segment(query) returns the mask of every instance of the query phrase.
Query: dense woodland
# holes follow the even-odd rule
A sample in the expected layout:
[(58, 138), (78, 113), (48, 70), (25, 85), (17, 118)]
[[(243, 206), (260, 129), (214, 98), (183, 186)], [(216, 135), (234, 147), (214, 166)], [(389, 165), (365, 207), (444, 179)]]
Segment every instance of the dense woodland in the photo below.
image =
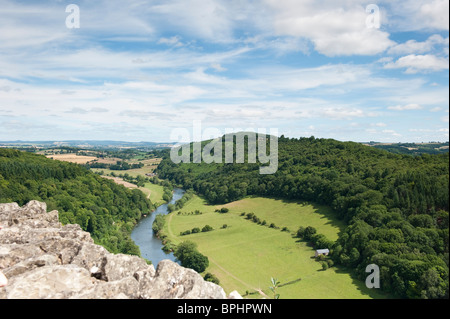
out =
[(96, 175), (80, 165), (48, 159), (43, 156), (9, 149), (0, 149), (0, 202), (16, 202), (21, 206), (32, 200), (39, 200), (47, 203), (48, 210), (58, 210), (60, 220), (63, 224), (72, 223), (77, 223), (86, 231), (90, 232), (95, 242), (102, 245), (113, 253), (124, 253), (140, 255), (139, 249), (130, 238), (131, 231), (138, 219), (152, 209), (152, 204), (140, 190), (130, 190), (109, 180)]
[(444, 143), (408, 143), (386, 144), (374, 144), (373, 147), (386, 150), (393, 153), (402, 154), (414, 155), (429, 154), (440, 154), (449, 152), (449, 142)]
[(310, 201), (331, 206), (340, 219), (344, 220), (348, 226), (331, 248), (331, 256), (335, 263), (355, 270), (361, 280), (366, 279), (365, 267), (370, 264), (377, 264), (381, 271), (381, 289), (402, 298), (448, 298), (449, 270), (448, 266), (449, 226), (448, 221), (449, 199), (449, 153), (433, 155), (425, 154), (418, 156), (397, 154), (351, 142), (340, 142), (332, 139), (300, 138), (286, 138), (282, 135), (279, 139), (279, 169), (274, 175), (259, 175), (259, 164), (193, 164), (187, 163), (175, 164), (171, 161), (167, 152), (157, 171), (161, 178), (166, 178), (188, 189), (192, 189), (201, 194), (212, 204), (226, 203), (240, 199), (248, 195), (254, 195)]

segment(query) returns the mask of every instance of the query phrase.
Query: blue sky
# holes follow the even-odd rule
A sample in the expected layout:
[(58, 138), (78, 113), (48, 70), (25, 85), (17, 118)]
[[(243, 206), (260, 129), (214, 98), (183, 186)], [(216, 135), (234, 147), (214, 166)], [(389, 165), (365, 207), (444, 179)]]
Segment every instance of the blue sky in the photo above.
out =
[[(291, 137), (312, 136), (357, 141), (408, 142), (449, 141), (449, 0), (360, 1), (352, 0), (254, 0), (84, 1), (18, 1), (0, 0), (0, 140), (40, 140), (103, 139), (130, 141), (171, 141), (170, 134), (176, 128), (192, 129), (193, 121), (201, 121), (202, 128), (213, 127), (224, 133), (226, 129), (240, 130), (277, 128), (279, 133)], [(80, 28), (68, 28), (66, 6), (76, 4), (80, 11)], [(374, 27), (372, 17), (379, 17), (379, 27)], [(373, 3), (379, 11), (365, 11)]]

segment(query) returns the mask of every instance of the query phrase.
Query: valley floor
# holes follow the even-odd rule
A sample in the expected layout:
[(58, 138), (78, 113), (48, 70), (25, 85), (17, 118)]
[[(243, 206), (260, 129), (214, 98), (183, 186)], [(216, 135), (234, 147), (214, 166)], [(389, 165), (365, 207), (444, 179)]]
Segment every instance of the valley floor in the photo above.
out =
[[(208, 205), (200, 196), (194, 196), (181, 210), (173, 212), (167, 216), (164, 232), (175, 245), (187, 240), (197, 243), (199, 251), (209, 258), (210, 264), (206, 271), (218, 276), (221, 285), (227, 293), (236, 290), (242, 295), (248, 298), (272, 298), (270, 277), (277, 278), (281, 285), (277, 290), (282, 299), (323, 299), (327, 298), (338, 299), (387, 298), (376, 290), (366, 288), (364, 282), (353, 279), (349, 272), (336, 267), (323, 270), (321, 264), (314, 259), (314, 249), (305, 242), (293, 237), (300, 226), (314, 226), (319, 234), (323, 234), (332, 240), (336, 240), (340, 231), (344, 229), (344, 224), (335, 218), (329, 207), (305, 203), (258, 197), (245, 199), (224, 205)], [(183, 236), (179, 233), (197, 227), (202, 229), (206, 224), (214, 227), (213, 231), (196, 233)], [(266, 225), (259, 225), (243, 217), (242, 212), (253, 213), (262, 220), (266, 220)], [(214, 212), (223, 207), (229, 208), (229, 213)], [(272, 222), (277, 228), (268, 227)], [(197, 209), (202, 214), (194, 214)]]

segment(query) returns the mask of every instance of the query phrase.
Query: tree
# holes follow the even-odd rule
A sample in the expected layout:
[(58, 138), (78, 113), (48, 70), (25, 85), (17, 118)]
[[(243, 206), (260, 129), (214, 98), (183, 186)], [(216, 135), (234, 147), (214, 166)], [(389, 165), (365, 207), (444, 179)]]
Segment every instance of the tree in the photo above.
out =
[(315, 233), (316, 235), (316, 231), (317, 232), (315, 228), (311, 226), (309, 226), (304, 229), (303, 238), (306, 240), (310, 240)]
[(193, 242), (189, 241), (185, 241), (178, 245), (174, 252), (174, 256), (180, 261), (182, 266), (185, 267), (190, 268), (200, 273), (206, 270), (209, 265), (209, 259), (197, 250), (197, 245)]
[(177, 259), (181, 261), (190, 253), (197, 250), (197, 244), (191, 241), (183, 241), (183, 242), (179, 244), (174, 252), (174, 255)]
[(212, 231), (213, 229), (213, 227), (209, 225), (205, 225), (202, 229), (201, 231), (204, 232)]
[(302, 226), (300, 226), (296, 234), (296, 237), (301, 238), (303, 238), (305, 230), (306, 229)]
[[(424, 272), (420, 279), (420, 283), (422, 287), (421, 298), (428, 299), (436, 299), (444, 297), (448, 288), (448, 279), (446, 283), (441, 277), (439, 273), (436, 268), (431, 268)], [(442, 268), (441, 272), (445, 272)]]
[(183, 260), (182, 261), (182, 266), (185, 267), (190, 268), (194, 270), (199, 273), (204, 272), (209, 265), (209, 262), (208, 258), (199, 252), (197, 251), (192, 251), (192, 252), (185, 256)]

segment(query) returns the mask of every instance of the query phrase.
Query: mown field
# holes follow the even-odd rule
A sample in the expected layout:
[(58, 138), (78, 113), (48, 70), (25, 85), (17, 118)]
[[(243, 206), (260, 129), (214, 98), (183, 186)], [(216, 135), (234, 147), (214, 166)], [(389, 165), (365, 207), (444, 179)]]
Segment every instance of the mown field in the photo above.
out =
[(156, 206), (158, 206), (163, 203), (165, 202), (162, 198), (163, 194), (163, 186), (158, 185), (151, 183), (145, 183), (145, 187), (139, 187), (139, 189), (149, 196), (150, 201)]
[(47, 158), (51, 158), (51, 159), (79, 164), (85, 164), (94, 160), (98, 158), (91, 156), (86, 156), (78, 155), (73, 153), (69, 153), (67, 154), (60, 154), (46, 155)]
[[(167, 216), (164, 231), (175, 244), (188, 240), (197, 243), (199, 251), (209, 257), (210, 265), (205, 272), (211, 272), (219, 278), (220, 284), (227, 293), (235, 290), (249, 298), (271, 297), (270, 284), (271, 277), (277, 278), (283, 284), (294, 282), (281, 287), (277, 291), (281, 298), (292, 299), (324, 298), (345, 299), (374, 298), (386, 298), (384, 296), (366, 288), (364, 283), (353, 280), (349, 272), (333, 267), (323, 271), (321, 264), (314, 259), (314, 249), (293, 236), (299, 226), (314, 226), (318, 232), (335, 241), (344, 224), (334, 217), (329, 208), (312, 204), (257, 197), (249, 198), (223, 205), (208, 205), (200, 196), (194, 196), (180, 211), (176, 211)], [(252, 212), (262, 220), (268, 221), (264, 227), (242, 217), (241, 212)], [(214, 227), (213, 231), (180, 236), (181, 232), (197, 227), (201, 228), (206, 225)], [(214, 210), (224, 207), (230, 208), (228, 213), (219, 213)], [(279, 228), (267, 227), (272, 222)], [(281, 231), (282, 227), (287, 227), (289, 231)], [(199, 210), (201, 214), (190, 213)]]

